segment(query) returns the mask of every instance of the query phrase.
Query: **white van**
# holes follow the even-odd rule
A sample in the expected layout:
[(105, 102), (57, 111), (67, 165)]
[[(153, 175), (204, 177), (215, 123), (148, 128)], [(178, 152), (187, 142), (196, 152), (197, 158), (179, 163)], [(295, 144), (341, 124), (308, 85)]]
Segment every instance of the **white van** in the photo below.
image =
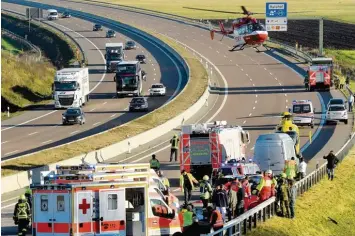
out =
[(50, 20), (57, 20), (58, 18), (58, 11), (54, 9), (50, 9), (49, 8), (48, 13), (47, 19)]
[(288, 134), (284, 133), (272, 133), (270, 134), (263, 134), (258, 137), (255, 144), (254, 149), (254, 156), (253, 160), (259, 167), (261, 171), (265, 171), (271, 169), (275, 175), (281, 174), (283, 172), (286, 160), (290, 160), (293, 156), (298, 165), (298, 157), (297, 159), (294, 146), (294, 142)]

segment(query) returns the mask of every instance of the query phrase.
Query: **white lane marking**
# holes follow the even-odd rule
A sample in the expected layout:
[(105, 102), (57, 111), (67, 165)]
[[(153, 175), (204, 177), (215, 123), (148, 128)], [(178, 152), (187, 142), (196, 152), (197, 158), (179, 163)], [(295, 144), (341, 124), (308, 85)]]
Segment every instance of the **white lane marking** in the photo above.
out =
[(250, 80), (251, 81), (252, 81), (251, 77)]
[(252, 85), (255, 86), (255, 84)]
[(102, 122), (96, 122), (98, 123), (94, 123), (93, 126), (96, 126)]
[(3, 131), (11, 129), (15, 127), (17, 127), (28, 123), (41, 118), (49, 115), (53, 113), (57, 112), (57, 110), (53, 110), (55, 111), (52, 111), (48, 113), (43, 115), (27, 121), (16, 125), (11, 126), (7, 128), (2, 129), (1, 131)]
[(247, 77), (250, 77), (248, 76), (250, 75), (246, 74)]
[(79, 130), (77, 130), (72, 132), (69, 134), (74, 134), (79, 132)]
[(123, 110), (125, 111), (129, 110), (129, 107), (127, 107)]
[(270, 75), (274, 75), (270, 72), (269, 73)]
[(249, 115), (249, 118), (252, 114), (251, 112)]
[(103, 105), (107, 104), (107, 102), (105, 102), (101, 105)]
[(229, 61), (232, 62), (232, 60)]
[(254, 102), (257, 103), (257, 100)]
[(4, 156), (6, 156), (14, 153), (20, 151), (18, 150), (14, 150), (16, 151), (9, 152), (4, 154)]
[(268, 69), (264, 67), (264, 70), (266, 70)]
[(258, 97), (257, 93), (256, 96), (257, 97)]
[(51, 142), (53, 140), (50, 140), (42, 142), (42, 144), (45, 144)]
[(276, 77), (275, 80), (278, 80)]
[(219, 51), (215, 51), (218, 53), (219, 53)]
[(226, 57), (228, 56), (224, 55), (225, 58), (228, 58)]
[(28, 134), (28, 136), (31, 136), (38, 133), (39, 132), (35, 132)]
[(16, 199), (17, 201), (18, 197), (18, 196), (14, 197), (13, 197), (9, 199), (2, 201), (1, 200), (1, 205), (5, 202), (11, 201)]
[(94, 111), (96, 108), (94, 108), (90, 110), (90, 112)]
[(9, 141), (5, 141), (0, 144), (4, 144), (8, 142)]
[(13, 203), (12, 203), (8, 205), (1, 207), (1, 209), (3, 209), (8, 208), (17, 204), (17, 202)]
[(254, 150), (254, 146), (255, 147), (254, 145), (250, 150)]
[(244, 120), (243, 123), (244, 125), (246, 122), (246, 120)]
[(286, 103), (288, 103), (288, 100), (286, 98)]
[(242, 68), (239, 69), (242, 71), (244, 71), (244, 69)]
[(110, 116), (111, 118), (117, 115), (118, 114), (114, 114)]
[(280, 86), (283, 84), (279, 83)]
[(255, 110), (255, 107), (253, 107), (253, 110)]
[(287, 96), (287, 94), (284, 95)]

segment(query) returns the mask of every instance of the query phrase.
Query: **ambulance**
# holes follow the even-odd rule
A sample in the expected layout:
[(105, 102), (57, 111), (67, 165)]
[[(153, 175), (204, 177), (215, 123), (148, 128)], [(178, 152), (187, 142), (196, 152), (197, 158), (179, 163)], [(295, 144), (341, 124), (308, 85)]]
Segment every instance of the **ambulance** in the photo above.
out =
[[(56, 183), (50, 183), (38, 184), (30, 185), (33, 192), (33, 235), (118, 235), (174, 235), (181, 231), (180, 221), (175, 207), (170, 207), (165, 201), (164, 196), (159, 189), (150, 186), (151, 179), (151, 175), (150, 171), (139, 171), (130, 173), (120, 172), (114, 173), (110, 172), (94, 173), (90, 176), (83, 174), (74, 178), (75, 183), (68, 181), (69, 177), (76, 174), (64, 173), (67, 183), (62, 184)], [(75, 167), (84, 171), (92, 170), (92, 167), (81, 165)], [(64, 176), (58, 176), (54, 180), (63, 179)]]
[(246, 157), (246, 148), (250, 141), (249, 132), (245, 131), (241, 126), (227, 126), (227, 121), (216, 121), (213, 123), (208, 123), (184, 125), (182, 126), (182, 130), (180, 136), (179, 152), (180, 158), (180, 170), (185, 170), (193, 174), (195, 178), (200, 179), (205, 175), (210, 176), (213, 171), (220, 168), (222, 163), (226, 160), (233, 160), (231, 159), (240, 160)]
[(310, 126), (313, 130), (314, 126), (314, 120), (315, 108), (314, 108), (311, 100), (294, 100), (292, 103), (292, 108), (289, 109), (289, 112), (293, 114), (293, 123), (299, 126)]

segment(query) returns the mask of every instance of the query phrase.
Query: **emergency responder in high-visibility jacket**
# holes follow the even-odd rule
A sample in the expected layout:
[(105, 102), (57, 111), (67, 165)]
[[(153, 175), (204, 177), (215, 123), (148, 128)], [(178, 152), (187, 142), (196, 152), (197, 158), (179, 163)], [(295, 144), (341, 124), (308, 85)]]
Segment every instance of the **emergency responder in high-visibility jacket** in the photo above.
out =
[(156, 155), (154, 154), (153, 153), (152, 158), (150, 161), (150, 168), (156, 170), (156, 171), (160, 169), (160, 164), (159, 160), (156, 159)]
[(194, 184), (192, 183), (198, 184), (198, 181), (193, 177), (191, 173), (188, 173), (184, 170), (182, 170), (180, 177), (180, 187), (183, 193), (184, 193), (185, 205), (187, 205), (191, 198), (191, 193), (194, 188)]
[(160, 179), (164, 185), (165, 186), (169, 189), (170, 188), (170, 184), (168, 178), (167, 178), (163, 175), (163, 171), (159, 170), (157, 173), (160, 178)]
[(180, 221), (181, 231), (183, 231), (183, 227), (184, 223), (183, 218), (184, 214), (187, 210), (187, 205), (183, 205), (181, 210), (180, 211), (178, 215), (179, 221)]
[(304, 81), (304, 84), (307, 91), (309, 88), (309, 71), (307, 70)]
[(275, 207), (276, 212), (281, 214), (281, 201), (280, 203), (281, 196), (281, 192), (280, 188), (281, 184), (287, 180), (287, 177), (285, 173), (284, 174), (283, 172), (277, 180), (277, 187), (276, 196), (275, 203), (276, 201)]
[(171, 147), (170, 161), (171, 163), (173, 159), (173, 155), (175, 155), (175, 161), (177, 161), (177, 157), (178, 153), (177, 154), (178, 150), (178, 147), (179, 139), (176, 134), (175, 134), (171, 140), (170, 139)]
[(285, 161), (285, 165), (284, 172), (286, 175), (288, 179), (292, 179), (296, 176), (296, 172), (298, 168), (297, 169), (297, 164), (294, 157), (292, 157), (291, 160), (287, 161)]
[(211, 184), (207, 181), (209, 181), (209, 176), (205, 175), (203, 178), (203, 180), (200, 184), (200, 199), (201, 199), (203, 204), (203, 208), (207, 208), (209, 200), (210, 200), (212, 192), (212, 189)]
[(212, 212), (210, 219), (210, 226), (214, 229), (212, 230), (217, 231), (222, 228), (223, 228), (224, 222), (222, 216), (222, 215), (217, 209), (213, 210), (213, 208), (209, 206), (208, 209), (209, 212)]
[(196, 216), (192, 210), (192, 206), (190, 205), (187, 206), (187, 212), (186, 210), (183, 214), (183, 231), (185, 231), (187, 227), (190, 227), (188, 226), (192, 225), (193, 221), (193, 217)]
[(259, 201), (261, 202), (266, 200), (275, 194), (275, 188), (277, 184), (276, 180), (272, 177), (272, 170), (267, 170), (264, 175), (261, 179), (259, 184), (256, 188), (257, 191), (259, 195)]
[(25, 195), (21, 195), (19, 199), (17, 204), (15, 206), (13, 218), (15, 225), (18, 225), (18, 234), (19, 236), (26, 235), (27, 231), (27, 228), (31, 219), (31, 214), (30, 207), (26, 199)]

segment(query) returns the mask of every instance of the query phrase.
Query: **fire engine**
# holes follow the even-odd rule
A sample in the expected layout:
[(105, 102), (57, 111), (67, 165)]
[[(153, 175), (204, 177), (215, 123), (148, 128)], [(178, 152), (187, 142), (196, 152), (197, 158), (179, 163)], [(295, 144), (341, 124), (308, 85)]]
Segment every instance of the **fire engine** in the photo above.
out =
[(201, 179), (205, 175), (210, 176), (213, 171), (220, 168), (222, 163), (227, 159), (231, 159), (240, 160), (245, 157), (246, 147), (250, 142), (249, 132), (245, 131), (241, 126), (227, 126), (227, 121), (216, 121), (213, 123), (205, 123), (199, 124), (183, 125), (180, 137), (179, 153), (180, 157), (180, 170), (185, 170), (193, 174), (197, 179)]
[(292, 108), (290, 108), (288, 112), (293, 113), (293, 123), (299, 126), (306, 126), (304, 125), (310, 126), (313, 130), (314, 126), (314, 118), (315, 108), (313, 108), (313, 105), (311, 100), (294, 100), (292, 103)]
[(309, 80), (309, 91), (312, 91), (316, 89), (322, 89), (327, 90), (329, 91), (331, 86), (333, 85), (332, 77), (333, 71), (333, 65), (332, 58), (313, 58), (312, 60), (311, 67), (310, 65), (308, 70)]
[[(152, 183), (151, 171), (145, 171), (149, 168), (149, 164), (120, 165), (116, 164), (99, 164), (97, 165), (57, 166), (58, 174), (43, 175), (42, 183), (31, 185), (33, 196), (33, 212), (32, 227), (33, 235), (105, 235), (109, 234), (128, 235), (171, 235), (182, 231), (176, 207), (167, 204), (163, 194)], [(127, 172), (126, 169), (134, 169), (134, 172)], [(124, 171), (114, 172), (119, 169)]]

